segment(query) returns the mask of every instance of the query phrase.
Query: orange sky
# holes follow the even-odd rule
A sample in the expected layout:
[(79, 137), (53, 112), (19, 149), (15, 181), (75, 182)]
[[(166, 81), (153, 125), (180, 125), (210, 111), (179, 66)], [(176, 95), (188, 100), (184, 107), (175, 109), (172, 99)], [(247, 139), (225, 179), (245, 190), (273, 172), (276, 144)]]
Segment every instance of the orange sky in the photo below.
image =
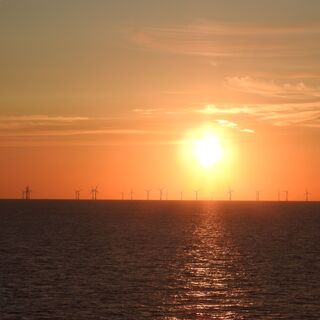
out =
[[(310, 199), (320, 200), (320, 60), (320, 1), (285, 0), (281, 1), (264, 1), (166, 0), (157, 3), (144, 0), (130, 1), (69, 0), (63, 1), (9, 0), (0, 2), (1, 73), (0, 80), (0, 198), (19, 198), (25, 185), (31, 184), (35, 198), (74, 198), (74, 189), (82, 189), (81, 198), (89, 198), (91, 186), (99, 185), (99, 198), (121, 198), (121, 191), (128, 197), (131, 189), (135, 191), (134, 198), (145, 198), (144, 189), (152, 189), (151, 198), (159, 198), (158, 188), (166, 187), (169, 199), (179, 198), (181, 189), (186, 199), (194, 199), (194, 189), (200, 189), (199, 199), (226, 199), (229, 186), (234, 190), (234, 199), (255, 199), (255, 190), (261, 190), (261, 199), (271, 200), (277, 198), (278, 191), (289, 190), (289, 199), (302, 201), (306, 187), (310, 192)], [(193, 139), (199, 139), (207, 129), (218, 139), (223, 155), (213, 166), (205, 168), (194, 157)]]

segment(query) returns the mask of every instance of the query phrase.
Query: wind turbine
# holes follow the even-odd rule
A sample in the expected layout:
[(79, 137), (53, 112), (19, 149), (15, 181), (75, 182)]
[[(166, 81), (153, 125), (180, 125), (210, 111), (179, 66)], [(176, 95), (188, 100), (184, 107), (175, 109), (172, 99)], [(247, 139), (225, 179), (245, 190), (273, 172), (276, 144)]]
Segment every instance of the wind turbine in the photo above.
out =
[(125, 195), (123, 191), (121, 193), (121, 199), (124, 200)]
[(162, 200), (163, 194), (163, 192), (165, 188), (163, 187), (158, 189), (159, 191), (159, 199)]
[(134, 192), (131, 188), (130, 193), (130, 200), (133, 200), (133, 196)]
[(309, 201), (309, 197), (310, 193), (307, 188), (305, 191), (305, 201)]
[(75, 190), (75, 196), (76, 200), (80, 200), (80, 191), (82, 190)]
[(285, 193), (286, 197), (286, 201), (288, 201), (288, 199), (289, 191), (287, 190), (282, 191)]
[(150, 200), (150, 191), (151, 193), (152, 189), (146, 189), (145, 191), (147, 196), (147, 200)]
[(92, 186), (91, 192), (92, 196), (92, 200), (97, 200), (98, 187), (97, 185), (94, 189)]
[(30, 200), (31, 198), (31, 193), (32, 191), (29, 185), (28, 184), (22, 192), (22, 195), (24, 200)]
[(256, 192), (256, 201), (260, 201), (260, 192), (262, 191), (258, 190)]
[(198, 198), (198, 193), (199, 193), (201, 189), (196, 189), (198, 190), (194, 190), (195, 194), (195, 199), (197, 202)]
[(180, 191), (180, 199), (182, 202), (183, 198), (183, 191)]
[(232, 201), (232, 194), (234, 193), (234, 189), (233, 191), (229, 186), (228, 191), (229, 197), (229, 201)]

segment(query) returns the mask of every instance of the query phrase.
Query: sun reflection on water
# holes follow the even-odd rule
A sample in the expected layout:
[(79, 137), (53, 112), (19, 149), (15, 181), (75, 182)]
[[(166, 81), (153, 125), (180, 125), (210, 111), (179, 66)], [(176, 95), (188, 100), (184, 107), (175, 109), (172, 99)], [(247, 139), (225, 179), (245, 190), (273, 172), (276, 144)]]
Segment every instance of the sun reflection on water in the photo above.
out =
[(241, 315), (237, 313), (237, 308), (244, 308), (246, 304), (244, 292), (240, 290), (236, 283), (240, 272), (243, 279), (246, 276), (241, 269), (241, 256), (232, 238), (225, 229), (218, 216), (211, 211), (201, 214), (201, 219), (190, 234), (188, 239), (192, 244), (192, 246), (187, 246), (178, 253), (177, 259), (185, 262), (180, 265), (178, 278), (182, 286), (179, 294), (175, 295), (174, 305), (176, 310), (181, 312), (185, 315), (199, 319), (244, 319)]

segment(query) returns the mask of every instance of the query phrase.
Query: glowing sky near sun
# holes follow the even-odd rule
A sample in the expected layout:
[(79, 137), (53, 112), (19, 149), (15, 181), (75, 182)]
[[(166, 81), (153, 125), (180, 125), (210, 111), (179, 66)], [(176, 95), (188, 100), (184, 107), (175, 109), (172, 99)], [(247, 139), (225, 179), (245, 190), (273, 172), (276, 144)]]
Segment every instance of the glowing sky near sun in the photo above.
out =
[[(186, 190), (186, 197), (195, 197), (192, 190), (201, 189), (200, 197), (209, 199), (212, 192), (220, 199), (226, 199), (229, 185), (235, 190), (234, 197), (240, 199), (255, 198), (255, 190), (261, 190), (261, 198), (274, 199), (279, 191), (290, 190), (291, 199), (303, 199), (305, 188), (310, 189), (310, 198), (320, 199), (320, 2), (316, 0), (224, 0), (134, 0), (63, 0), (52, 1), (34, 0), (2, 0), (0, 4), (0, 197), (18, 197), (26, 183), (33, 186), (35, 196), (41, 198), (74, 197), (74, 189), (81, 189), (84, 197), (89, 197), (90, 188), (98, 184), (100, 188), (99, 196), (117, 198), (133, 189), (137, 198), (145, 197), (144, 188), (156, 189), (165, 186), (172, 198), (178, 197), (180, 190)], [(157, 198), (155, 190), (150, 197)]]

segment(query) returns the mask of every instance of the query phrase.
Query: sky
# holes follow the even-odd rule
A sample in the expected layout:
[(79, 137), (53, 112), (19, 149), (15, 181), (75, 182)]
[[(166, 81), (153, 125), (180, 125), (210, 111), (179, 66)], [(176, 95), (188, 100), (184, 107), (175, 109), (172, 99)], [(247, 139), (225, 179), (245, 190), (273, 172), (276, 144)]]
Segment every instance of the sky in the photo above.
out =
[[(92, 186), (99, 185), (99, 198), (121, 198), (123, 191), (128, 198), (131, 188), (136, 199), (146, 198), (145, 189), (152, 189), (151, 199), (159, 198), (158, 189), (164, 187), (168, 199), (179, 198), (182, 190), (184, 199), (192, 199), (199, 188), (199, 199), (228, 199), (228, 188), (234, 190), (233, 198), (238, 200), (255, 199), (256, 191), (261, 191), (261, 199), (270, 200), (277, 199), (279, 191), (282, 200), (287, 189), (291, 200), (304, 200), (306, 187), (312, 200), (320, 200), (320, 0), (160, 0), (0, 0), (0, 198), (20, 198), (22, 189), (30, 183), (35, 198), (73, 198), (75, 189), (81, 190), (81, 198), (89, 198)], [(203, 141), (208, 134), (216, 139), (219, 146), (219, 159), (209, 166), (203, 165), (198, 156), (195, 141)], [(201, 150), (200, 158), (206, 157), (206, 150)]]

